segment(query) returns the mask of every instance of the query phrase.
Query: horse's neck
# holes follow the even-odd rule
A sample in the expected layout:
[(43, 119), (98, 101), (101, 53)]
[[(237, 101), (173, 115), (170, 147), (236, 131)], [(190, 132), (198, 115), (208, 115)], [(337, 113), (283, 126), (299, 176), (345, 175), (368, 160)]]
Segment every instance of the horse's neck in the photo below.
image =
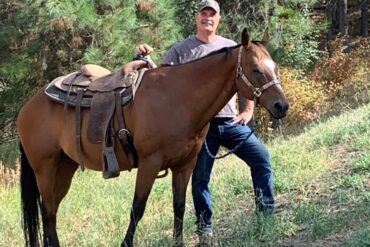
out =
[(191, 75), (187, 76), (192, 80), (183, 80), (184, 86), (188, 92), (186, 105), (188, 109), (189, 118), (194, 130), (199, 131), (222, 109), (236, 92), (237, 90), (235, 83), (237, 56), (237, 49), (233, 49), (228, 57), (225, 53), (217, 54), (189, 64), (187, 65), (194, 66), (188, 71), (191, 71)]
[[(182, 135), (189, 136), (197, 135), (206, 125), (226, 104), (237, 91), (235, 83), (237, 56), (237, 49), (235, 49), (227, 56), (225, 52), (213, 55), (190, 63), (175, 66), (163, 67), (147, 71), (136, 97), (133, 111), (137, 117), (136, 121), (147, 124), (150, 128), (161, 128), (165, 127), (167, 132), (171, 135)], [(155, 127), (154, 124), (159, 124), (160, 126)], [(180, 134), (175, 131), (181, 130)]]

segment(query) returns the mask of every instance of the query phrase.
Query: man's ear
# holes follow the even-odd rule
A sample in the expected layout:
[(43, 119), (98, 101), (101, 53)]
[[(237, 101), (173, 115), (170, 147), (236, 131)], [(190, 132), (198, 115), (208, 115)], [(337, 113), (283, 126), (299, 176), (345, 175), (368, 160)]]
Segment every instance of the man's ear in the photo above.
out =
[(246, 28), (244, 28), (242, 32), (241, 42), (244, 47), (248, 47), (250, 46), (250, 42), (251, 42), (250, 36)]

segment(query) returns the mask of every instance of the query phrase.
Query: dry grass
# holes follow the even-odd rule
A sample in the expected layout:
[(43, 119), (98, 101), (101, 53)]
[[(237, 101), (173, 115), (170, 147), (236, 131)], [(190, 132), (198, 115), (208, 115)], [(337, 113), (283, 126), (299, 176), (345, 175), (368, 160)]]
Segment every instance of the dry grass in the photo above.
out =
[(15, 166), (15, 169), (6, 167), (0, 160), (0, 188), (7, 188), (17, 186), (19, 182), (20, 169), (20, 165), (18, 159)]
[(370, 70), (369, 66), (370, 48), (370, 44), (369, 39), (360, 39), (356, 47), (351, 52), (345, 53), (342, 50), (343, 39), (338, 38), (331, 43), (332, 53), (330, 57), (327, 53), (309, 77), (311, 80), (315, 81), (319, 84), (321, 84), (327, 93), (336, 94), (341, 92), (349, 81), (355, 81), (359, 75), (358, 69), (364, 66), (367, 71), (362, 71), (369, 74)]

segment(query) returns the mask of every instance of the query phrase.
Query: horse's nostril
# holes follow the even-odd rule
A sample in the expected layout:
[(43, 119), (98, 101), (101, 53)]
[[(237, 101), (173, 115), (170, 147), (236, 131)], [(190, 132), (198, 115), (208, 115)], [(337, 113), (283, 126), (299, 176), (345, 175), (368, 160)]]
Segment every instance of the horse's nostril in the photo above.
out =
[(281, 112), (279, 111), (282, 111), (283, 107), (281, 103), (280, 102), (276, 102), (278, 103), (275, 103), (274, 107), (277, 111)]
[(289, 104), (278, 102), (277, 101), (274, 105), (274, 108), (279, 112), (284, 112), (288, 110), (289, 106)]

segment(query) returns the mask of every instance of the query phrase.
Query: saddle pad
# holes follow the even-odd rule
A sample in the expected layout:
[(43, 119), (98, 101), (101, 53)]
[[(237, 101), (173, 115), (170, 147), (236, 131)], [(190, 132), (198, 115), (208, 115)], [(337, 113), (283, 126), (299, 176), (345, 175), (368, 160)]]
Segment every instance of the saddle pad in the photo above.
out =
[(76, 79), (76, 77), (79, 78), (78, 73), (79, 72), (74, 72), (68, 75), (58, 77), (52, 81), (49, 85), (52, 84), (56, 87), (63, 91), (72, 93), (77, 93), (77, 89), (78, 90), (82, 87), (87, 87), (91, 82), (88, 80), (84, 80), (82, 83), (80, 79), (79, 82), (81, 83), (78, 87), (76, 86), (72, 83), (72, 85), (66, 83), (71, 83), (71, 80)]
[[(52, 81), (52, 82), (48, 84), (44, 91), (48, 98), (55, 102), (63, 104), (65, 104), (66, 99), (69, 106), (76, 106), (76, 101), (77, 95), (71, 91), (70, 95), (69, 93), (60, 89), (54, 85), (54, 81)], [(120, 91), (121, 95), (121, 105), (124, 105), (131, 101), (133, 97), (131, 88), (124, 88)], [(91, 107), (91, 105), (92, 95), (87, 95), (85, 94), (81, 102), (81, 107), (83, 108), (87, 108)]]

